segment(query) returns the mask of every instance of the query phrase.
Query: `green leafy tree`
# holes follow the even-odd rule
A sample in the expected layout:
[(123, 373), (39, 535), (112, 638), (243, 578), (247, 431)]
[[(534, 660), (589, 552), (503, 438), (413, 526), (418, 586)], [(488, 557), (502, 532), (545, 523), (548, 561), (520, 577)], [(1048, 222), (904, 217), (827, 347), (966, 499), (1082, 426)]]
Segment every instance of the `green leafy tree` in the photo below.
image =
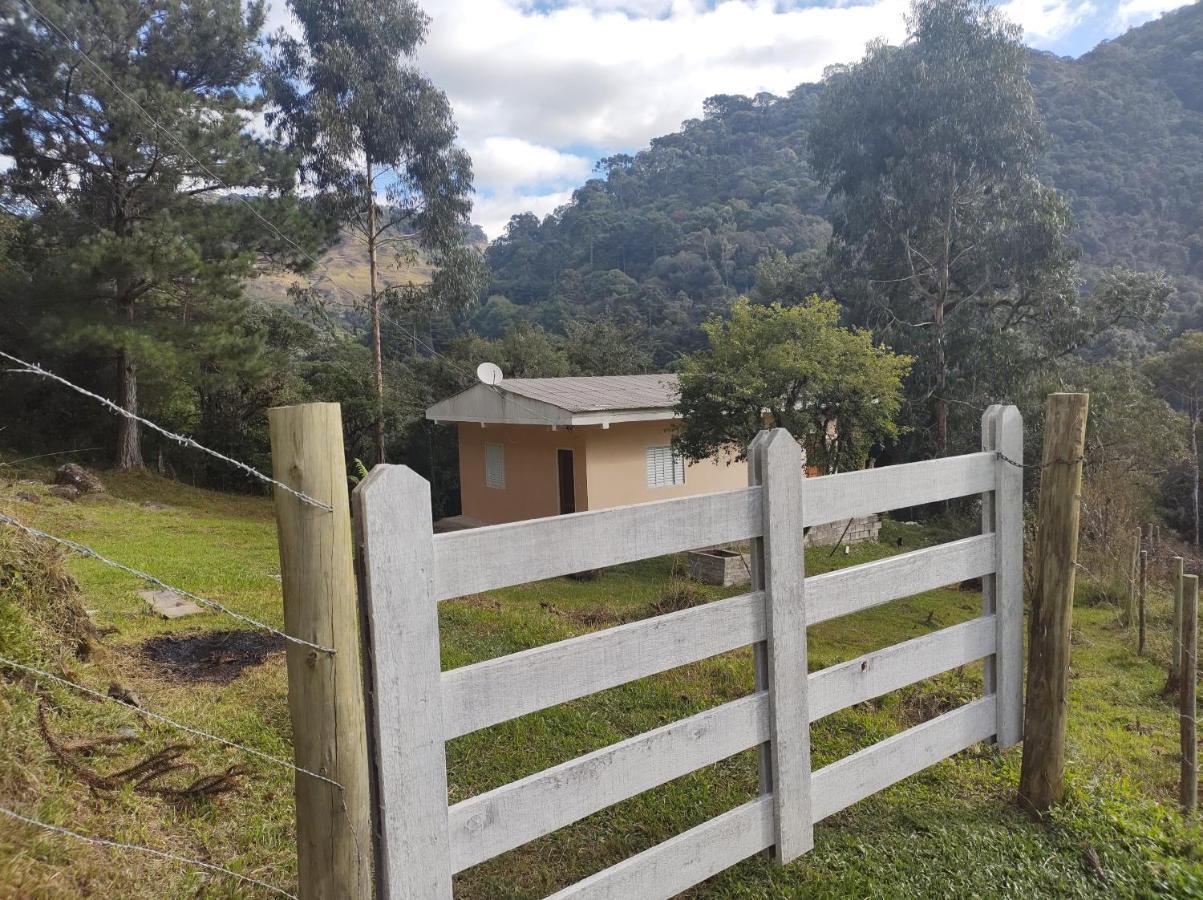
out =
[(413, 255), (418, 249), (429, 255), (437, 268), (432, 284), (392, 292), (397, 305), (464, 305), (476, 296), (483, 275), (474, 250), (466, 246), (472, 175), (469, 155), (455, 146), (456, 128), (448, 99), (413, 64), (414, 55), (427, 36), (428, 19), (414, 0), (383, 0), (371, 3), (321, 0), (290, 0), (289, 5), (303, 31), (299, 40), (282, 31), (272, 38), (274, 54), (267, 88), (274, 105), (267, 122), (302, 155), (302, 171), (345, 228), (367, 244), (369, 263), (369, 309), (376, 399), (375, 458), (385, 461), (385, 394), (381, 318), (382, 292), (378, 272), (380, 252)]
[(643, 374), (652, 370), (652, 353), (646, 348), (647, 341), (642, 329), (632, 326), (625, 326), (611, 319), (602, 318), (594, 320), (574, 320), (567, 324), (564, 345), (573, 374), (587, 376)]
[(721, 454), (743, 458), (752, 439), (767, 424), (788, 429), (807, 449), (809, 461), (830, 472), (862, 466), (873, 443), (898, 436), (895, 420), (902, 404), (902, 380), (910, 370), (911, 359), (874, 344), (868, 331), (841, 328), (839, 305), (813, 296), (797, 306), (758, 305), (741, 298), (733, 307), (728, 321), (716, 317), (703, 326), (710, 346), (686, 358), (680, 368), (681, 390), (678, 408), (683, 421), (675, 441), (683, 454), (694, 461)]
[(1144, 367), (1145, 372), (1172, 406), (1184, 412), (1189, 420), (1189, 434), (1192, 469), (1192, 497), (1194, 542), (1197, 548), (1200, 544), (1200, 468), (1198, 431), (1203, 412), (1203, 331), (1188, 332), (1173, 340), (1166, 351), (1147, 360)]
[[(829, 69), (811, 142), (811, 158), (834, 207), (834, 252), (860, 278), (857, 317), (885, 338), (921, 356), (917, 375), (924, 395), (934, 403), (934, 445), (940, 453), (948, 447), (948, 408), (959, 382), (969, 383), (981, 354), (967, 352), (982, 331), (1005, 334), (1026, 328), (1036, 344), (1069, 326), (1063, 320), (1074, 317), (1077, 295), (1073, 251), (1066, 238), (1071, 219), (1063, 199), (1034, 176), (1043, 131), (1027, 72), (1027, 55), (1019, 30), (984, 0), (916, 0), (908, 17), (909, 37), (901, 48), (874, 42), (860, 63)], [(971, 339), (958, 355), (962, 337)]]
[[(256, 263), (272, 255), (286, 262), (293, 250), (264, 231), (245, 207), (217, 199), (226, 188), (254, 190), (261, 197), (277, 196), (291, 187), (292, 161), (246, 134), (243, 124), (261, 108), (247, 88), (261, 68), (256, 42), (263, 22), (263, 3), (211, 0), (182, 4), (168, 0), (62, 0), (41, 5), (44, 17), (18, 2), (0, 1), (0, 152), (15, 161), (0, 178), (0, 199), (27, 222), (38, 251), (27, 263), (35, 295), (23, 299), (40, 305), (38, 330), (47, 345), (115, 370), (118, 402), (130, 413), (140, 412), (139, 375), (150, 372), (165, 399), (208, 367), (217, 366), (228, 372), (257, 365), (258, 341), (242, 323), (241, 283)], [(144, 463), (137, 423), (124, 418), (118, 420), (116, 464), (126, 469)], [(259, 200), (273, 215), (298, 213), (295, 202)]]

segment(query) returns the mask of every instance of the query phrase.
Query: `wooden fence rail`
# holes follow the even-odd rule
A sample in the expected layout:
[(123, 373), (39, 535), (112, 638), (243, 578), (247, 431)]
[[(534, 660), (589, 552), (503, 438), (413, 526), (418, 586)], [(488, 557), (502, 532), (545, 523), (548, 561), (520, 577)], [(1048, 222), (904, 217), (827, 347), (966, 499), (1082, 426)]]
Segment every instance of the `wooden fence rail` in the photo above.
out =
[[(756, 853), (770, 848), (785, 863), (813, 847), (813, 823), (981, 740), (1015, 744), (1022, 731), (1022, 468), (1022, 424), (1014, 408), (991, 407), (983, 421), (983, 453), (804, 480), (797, 444), (783, 429), (760, 434), (750, 451), (750, 486), (746, 489), (431, 536), (428, 484), (404, 466), (379, 466), (357, 487), (354, 498), (371, 643), (382, 848), (380, 874), (384, 897), (448, 898), (453, 874), (552, 832), (620, 801), (748, 749), (762, 747), (761, 796), (563, 890), (557, 898), (669, 897)], [(440, 673), (437, 601), (470, 593), (734, 541), (753, 541), (753, 585), (747, 593)], [(448, 806), (444, 743), (458, 736), (749, 644), (758, 648), (758, 679), (752, 694)], [(802, 553), (803, 526), (976, 494), (984, 498), (983, 534), (826, 574), (806, 578)], [(986, 696), (813, 772), (809, 752), (809, 722), (979, 659), (990, 660)], [(980, 617), (807, 675), (807, 626), (931, 589), (983, 577), (985, 606)]]

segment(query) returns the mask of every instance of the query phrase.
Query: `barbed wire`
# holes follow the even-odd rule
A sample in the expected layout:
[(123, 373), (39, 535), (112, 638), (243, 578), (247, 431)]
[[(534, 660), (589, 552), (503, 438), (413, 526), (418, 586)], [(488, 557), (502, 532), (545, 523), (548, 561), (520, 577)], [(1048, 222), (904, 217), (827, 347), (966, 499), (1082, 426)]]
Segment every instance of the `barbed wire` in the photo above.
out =
[(1071, 460), (1052, 460), (1046, 463), (1034, 464), (1026, 464), (1020, 461), (1013, 460), (1000, 451), (996, 451), (996, 458), (1015, 467), (1023, 469), (1042, 469), (1065, 464), (1070, 465), (1085, 464), (1088, 460), (1087, 456), (1083, 455)]
[(199, 868), (236, 879), (242, 882), (264, 888), (278, 895), (294, 900), (298, 900), (296, 895), (271, 884), (223, 867), (145, 846), (86, 835), (21, 814), (0, 805), (0, 813), (27, 825), (40, 828), (46, 831), (70, 837), (86, 843), (115, 849), (130, 850), (144, 853), (168, 860)]
[(111, 559), (82, 543), (57, 536), (25, 524), (1, 512), (0, 521), (31, 536), (50, 541), (65, 547), (82, 556), (90, 558), (175, 594), (188, 598), (202, 605), (218, 611), (232, 618), (273, 634), (289, 642), (330, 654), (336, 653), (334, 649), (288, 634), (279, 629), (248, 616), (230, 609), (217, 601), (202, 597), (169, 584), (150, 574)]
[(210, 740), (287, 769), (301, 773), (332, 785), (340, 790), (344, 789), (342, 784), (328, 777), (269, 754), (174, 720), (166, 716), (141, 707), (135, 707), (123, 701), (55, 674), (0, 655), (0, 666), (4, 666), (57, 683), (99, 700), (115, 704), (125, 709), (148, 717), (195, 736)]
[(9, 371), (31, 373), (54, 381), (99, 402), (111, 411), (128, 419), (136, 421), (185, 447), (197, 449), (232, 466), (261, 481), (285, 491), (297, 497), (306, 504), (328, 511), (333, 511), (331, 506), (261, 472), (247, 464), (200, 444), (192, 438), (174, 433), (148, 419), (126, 410), (111, 400), (73, 383), (35, 363), (30, 363), (0, 349), (0, 356), (20, 365), (23, 369)]

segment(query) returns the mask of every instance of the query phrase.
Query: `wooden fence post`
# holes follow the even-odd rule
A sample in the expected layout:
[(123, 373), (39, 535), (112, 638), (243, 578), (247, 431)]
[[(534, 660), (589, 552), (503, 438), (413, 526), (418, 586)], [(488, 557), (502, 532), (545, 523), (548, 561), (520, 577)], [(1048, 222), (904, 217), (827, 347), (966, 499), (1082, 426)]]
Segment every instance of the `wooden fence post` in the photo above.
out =
[(1198, 754), (1196, 701), (1198, 626), (1198, 576), (1184, 576), (1182, 631), (1183, 645), (1180, 696), (1180, 730), (1181, 752), (1180, 799), (1184, 812), (1189, 815), (1196, 809), (1198, 792)]
[(784, 864), (813, 849), (813, 820), (811, 810), (811, 768), (807, 690), (808, 682), (806, 616), (804, 601), (804, 538), (802, 496), (802, 463), (799, 443), (783, 428), (760, 434), (751, 447), (758, 458), (753, 470), (764, 488), (763, 507), (764, 532), (759, 570), (766, 601), (767, 636), (765, 658), (770, 708), (770, 738), (768, 752), (776, 829), (775, 857)]
[(1046, 411), (1039, 505), (1039, 527), (1035, 557), (1035, 580), (1030, 621), (1027, 696), (1019, 798), (1031, 810), (1041, 814), (1063, 798), (1065, 745), (1070, 659), (1070, 637), (1078, 542), (1083, 458), (1089, 398), (1087, 394), (1056, 393), (1049, 396)]
[(362, 557), (361, 571), (373, 653), (375, 740), (381, 814), (381, 896), (390, 900), (451, 900), (452, 890), (438, 611), (433, 589), (434, 553), (430, 484), (407, 467), (378, 465), (353, 491)]
[(1172, 562), (1174, 597), (1173, 604), (1171, 649), (1165, 690), (1167, 694), (1179, 691), (1182, 660), (1182, 618), (1183, 596), (1184, 562), (1183, 557), (1173, 557)]
[(1002, 453), (995, 463), (995, 491), (983, 495), (983, 532), (996, 535), (995, 574), (983, 579), (983, 613), (996, 615), (996, 654), (985, 661), (984, 684), (986, 693), (995, 693), (997, 700), (997, 745), (1004, 749), (1017, 743), (1022, 738), (1023, 720), (1023, 469), (1017, 464), (1023, 461), (1023, 422), (1017, 407), (994, 405), (987, 410), (982, 419), (982, 450)]
[(342, 785), (342, 789), (298, 772), (295, 780), (299, 891), (301, 898), (373, 898), (374, 890), (370, 777), (359, 620), (340, 406), (334, 403), (316, 403), (270, 409), (269, 418), (274, 478), (332, 506), (332, 512), (317, 508), (282, 490), (275, 493), (286, 632), (336, 651), (333, 655), (291, 644), (287, 646), (288, 692), (296, 765), (327, 776)]
[(1129, 577), (1127, 601), (1123, 617), (1123, 623), (1125, 627), (1130, 627), (1136, 623), (1137, 615), (1138, 574), (1139, 559), (1142, 543), (1143, 527), (1137, 529), (1132, 548), (1129, 564)]
[(1138, 623), (1138, 655), (1143, 655), (1146, 642), (1146, 613), (1148, 578), (1149, 556), (1149, 550), (1142, 550), (1140, 554), (1139, 569), (1139, 592)]

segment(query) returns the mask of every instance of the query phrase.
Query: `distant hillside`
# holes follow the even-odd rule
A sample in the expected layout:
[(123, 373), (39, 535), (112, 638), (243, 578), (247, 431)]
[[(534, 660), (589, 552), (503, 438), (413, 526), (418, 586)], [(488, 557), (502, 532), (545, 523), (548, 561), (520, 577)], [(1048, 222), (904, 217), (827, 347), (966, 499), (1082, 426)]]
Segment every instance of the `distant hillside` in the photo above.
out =
[[(259, 276), (247, 284), (246, 291), (252, 297), (271, 303), (289, 303), (288, 289), (295, 286), (312, 285), (330, 305), (351, 306), (353, 301), (347, 292), (363, 298), (369, 294), (369, 273), (367, 247), (363, 242), (349, 237), (343, 239), (320, 256), (313, 272), (303, 276), (285, 272), (272, 272)], [(427, 283), (431, 276), (431, 267), (423, 259), (412, 263), (397, 260), (394, 253), (384, 253), (380, 261), (380, 287)]]
[[(572, 203), (541, 222), (530, 214), (514, 218), (506, 235), (488, 248), (493, 296), (477, 315), (476, 326), (488, 334), (517, 317), (531, 318), (556, 331), (571, 316), (608, 314), (643, 322), (659, 344), (662, 359), (697, 345), (697, 324), (736, 295), (753, 289), (757, 263), (774, 250), (790, 255), (822, 247), (828, 235), (823, 196), (806, 163), (806, 136), (822, 86), (804, 83), (787, 96), (715, 97), (706, 102), (703, 119), (686, 121), (679, 132), (654, 139), (645, 151), (604, 161), (606, 177), (591, 180), (575, 192)], [(1179, 288), (1171, 323), (1177, 328), (1203, 326), (1203, 3), (1197, 3), (1104, 44), (1077, 61), (1033, 52), (1031, 77), (1050, 133), (1045, 175), (1072, 200), (1087, 272), (1114, 264), (1169, 271)]]
[[(348, 292), (361, 298), (369, 294), (369, 264), (366, 244), (358, 239), (346, 236), (320, 256), (313, 272), (303, 276), (279, 271), (261, 275), (246, 284), (246, 291), (251, 297), (271, 303), (287, 303), (289, 288), (305, 285), (313, 286), (330, 305), (350, 306), (353, 302)], [(379, 254), (379, 284), (380, 288), (408, 284), (424, 284), (430, 282), (433, 272), (431, 264), (419, 254), (412, 260), (399, 258), (394, 249), (386, 249)], [(482, 250), (487, 240), (479, 226), (472, 225), (468, 235), (469, 241)]]

